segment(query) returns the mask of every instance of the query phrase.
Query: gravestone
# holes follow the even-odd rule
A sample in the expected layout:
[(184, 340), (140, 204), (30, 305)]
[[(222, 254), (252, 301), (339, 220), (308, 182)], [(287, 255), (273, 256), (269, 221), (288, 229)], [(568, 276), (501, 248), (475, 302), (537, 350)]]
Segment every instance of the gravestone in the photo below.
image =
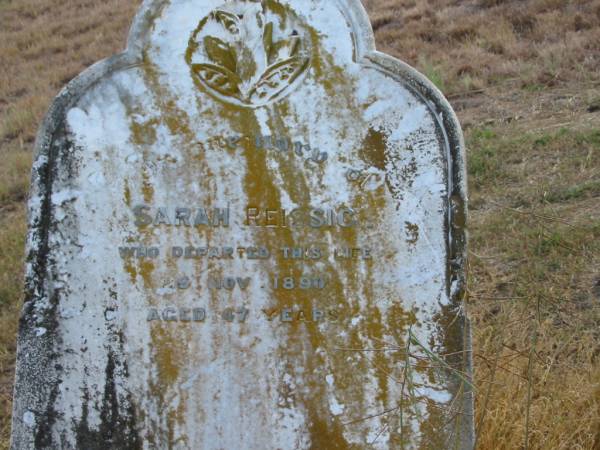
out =
[(91, 67), (66, 87), (54, 102), (38, 136), (30, 205), (26, 295), (19, 336), (12, 441), (12, 449), (183, 449), (204, 450), (463, 449), (472, 448), (473, 428), (469, 328), (461, 306), (465, 285), (465, 178), (462, 134), (453, 111), (434, 86), (406, 64), (376, 51), (368, 17), (358, 0), (148, 0), (143, 4), (132, 29), (127, 51)]

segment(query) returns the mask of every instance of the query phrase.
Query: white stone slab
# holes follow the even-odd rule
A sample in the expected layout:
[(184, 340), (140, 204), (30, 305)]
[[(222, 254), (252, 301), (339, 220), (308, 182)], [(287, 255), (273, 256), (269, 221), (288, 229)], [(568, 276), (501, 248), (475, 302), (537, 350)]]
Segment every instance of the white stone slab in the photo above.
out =
[(468, 326), (460, 305), (465, 288), (465, 178), (462, 134), (453, 111), (433, 85), (408, 66), (376, 51), (367, 15), (357, 0), (289, 0), (273, 1), (153, 0), (144, 3), (132, 29), (127, 51), (94, 66), (68, 85), (56, 99), (38, 137), (30, 207), (26, 301), (20, 331), (12, 442), (13, 449), (192, 449), (196, 450), (472, 448), (473, 430)]

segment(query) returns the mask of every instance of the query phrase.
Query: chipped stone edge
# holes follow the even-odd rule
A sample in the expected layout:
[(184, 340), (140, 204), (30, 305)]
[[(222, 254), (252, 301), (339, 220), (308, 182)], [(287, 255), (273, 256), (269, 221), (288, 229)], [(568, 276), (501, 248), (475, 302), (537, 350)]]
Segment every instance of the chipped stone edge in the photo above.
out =
[[(145, 45), (153, 20), (169, 0), (144, 0), (133, 22), (125, 51), (94, 64), (70, 82), (53, 101), (41, 125), (36, 138), (28, 214), (29, 229), (26, 250), (25, 298), (19, 327), (11, 443), (11, 450), (48, 448), (53, 441), (51, 420), (57, 415), (52, 408), (52, 401), (60, 384), (59, 369), (53, 362), (55, 355), (54, 343), (57, 336), (57, 323), (53, 319), (56, 305), (51, 300), (55, 294), (52, 284), (52, 262), (49, 258), (49, 235), (54, 222), (51, 199), (58, 155), (54, 144), (60, 137), (68, 111), (93, 85), (115, 72), (138, 65), (142, 62)], [(442, 93), (424, 76), (403, 62), (376, 50), (374, 34), (366, 11), (359, 0), (336, 0), (352, 29), (357, 61), (366, 66), (371, 66), (388, 73), (423, 98), (433, 99), (428, 102), (438, 120), (447, 140), (449, 189), (448, 248), (451, 263), (449, 269), (451, 283), (448, 287), (453, 306), (463, 325), (463, 340), (467, 375), (472, 376), (471, 328), (463, 303), (466, 293), (466, 227), (467, 193), (464, 138), (456, 115)], [(474, 443), (474, 394), (466, 391), (463, 409), (464, 417), (459, 444), (461, 450), (472, 450)], [(48, 325), (46, 333), (38, 337), (35, 330), (40, 323)]]

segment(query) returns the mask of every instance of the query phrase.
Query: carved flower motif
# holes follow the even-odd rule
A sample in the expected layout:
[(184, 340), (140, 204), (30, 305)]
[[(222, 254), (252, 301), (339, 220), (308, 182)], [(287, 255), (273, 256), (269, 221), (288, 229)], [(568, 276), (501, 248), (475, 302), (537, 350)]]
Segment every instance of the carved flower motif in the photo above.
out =
[(227, 5), (227, 9), (218, 9), (202, 20), (190, 39), (186, 60), (190, 66), (195, 79), (224, 99), (240, 104), (252, 106), (260, 106), (276, 98), (292, 84), (308, 68), (309, 60), (306, 44), (307, 40), (300, 34), (297, 19), (292, 13), (274, 0), (265, 0), (261, 2), (234, 2)]

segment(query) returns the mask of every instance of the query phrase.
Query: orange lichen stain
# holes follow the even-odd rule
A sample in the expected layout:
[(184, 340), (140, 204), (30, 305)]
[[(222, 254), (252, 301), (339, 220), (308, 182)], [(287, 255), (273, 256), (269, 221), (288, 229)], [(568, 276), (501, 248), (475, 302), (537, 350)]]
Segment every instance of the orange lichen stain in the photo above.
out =
[(124, 197), (125, 204), (129, 207), (131, 207), (131, 203), (132, 199), (131, 190), (128, 182), (126, 181), (125, 180), (124, 195), (123, 193)]
[(192, 134), (189, 122), (189, 116), (184, 110), (178, 109), (177, 105), (174, 99), (172, 99), (165, 102), (162, 108), (163, 113), (167, 113), (163, 117), (163, 119), (170, 131), (174, 136), (179, 136), (190, 137)]
[(311, 442), (310, 450), (360, 450), (364, 448), (363, 446), (349, 444), (345, 438), (344, 438), (342, 426), (338, 423), (334, 421), (325, 419), (311, 411), (309, 415), (309, 431)]
[(131, 283), (135, 285), (137, 278), (137, 271), (136, 267), (131, 260), (125, 260), (124, 263), (124, 268), (125, 270), (128, 274), (130, 278)]
[[(287, 326), (288, 337), (287, 342), (279, 342), (280, 357), (288, 360), (295, 361), (294, 365), (304, 367), (308, 375), (305, 379), (310, 396), (297, 392), (293, 402), (303, 404), (308, 411), (312, 437), (317, 441), (314, 448), (349, 448), (338, 425), (333, 427), (325, 423), (331, 415), (322, 407), (327, 404), (324, 378), (314, 376), (323, 366), (324, 360), (314, 352), (318, 347), (328, 345), (315, 324), (300, 320), (282, 326)], [(243, 154), (246, 161), (247, 171), (244, 184), (249, 206), (265, 209), (280, 209), (282, 190), (296, 204), (308, 207), (311, 203), (310, 192), (304, 171), (296, 169), (297, 161), (282, 154), (256, 149), (255, 144), (251, 141), (246, 143)], [(255, 244), (278, 250), (283, 247), (292, 247), (301, 242), (310, 242), (315, 239), (305, 227), (276, 230), (258, 229), (254, 232)], [(311, 311), (313, 307), (323, 308), (323, 298), (315, 299), (314, 292), (297, 290), (273, 289), (271, 308), (294, 308), (294, 314), (299, 315), (298, 310)], [(265, 263), (263, 276), (270, 277), (276, 274), (281, 277), (292, 276), (296, 278), (306, 273), (306, 264), (291, 260), (279, 260), (276, 267), (272, 261)], [(241, 111), (229, 118), (234, 124), (234, 130), (243, 135), (251, 136), (262, 134), (256, 119), (251, 111)], [(286, 135), (285, 120), (272, 113), (268, 115), (271, 135)], [(269, 176), (272, 171), (268, 158), (277, 158), (283, 186), (279, 186), (274, 183), (275, 176)], [(279, 386), (280, 393), (286, 391), (285, 382)], [(327, 446), (320, 445), (327, 442)]]
[(341, 85), (345, 82), (345, 78), (343, 75), (336, 80), (333, 76), (336, 66), (332, 63), (334, 59), (331, 55), (321, 54), (323, 51), (321, 44), (320, 34), (318, 30), (312, 27), (308, 27), (312, 43), (312, 53), (311, 60), (312, 72), (317, 82), (322, 85), (329, 94), (335, 95), (339, 95), (339, 92), (336, 92), (336, 87), (341, 89)]
[(282, 19), (281, 24), (282, 30), (287, 16), (291, 12), (291, 8), (280, 3), (274, 0), (264, 0), (265, 6), (272, 12), (278, 15)]
[(170, 324), (157, 323), (153, 325), (152, 335), (154, 346), (153, 345), (154, 358), (158, 372), (158, 379), (167, 386), (175, 384), (178, 379), (182, 362), (186, 358), (182, 358), (185, 354), (185, 346), (183, 341), (175, 336)]
[[(183, 137), (188, 143), (194, 139), (191, 129), (189, 114), (184, 110), (177, 107), (177, 99), (169, 89), (165, 86), (160, 78), (160, 71), (151, 60), (147, 52), (143, 53), (143, 63), (141, 66), (146, 83), (150, 88), (154, 101), (160, 112), (160, 119), (167, 127), (173, 135)], [(153, 127), (158, 123), (151, 122)]]
[(130, 125), (130, 129), (132, 138), (132, 142), (137, 145), (151, 145), (155, 143), (157, 139), (156, 125), (158, 124), (158, 119), (153, 119), (144, 123), (140, 123), (133, 121)]
[[(185, 418), (189, 399), (179, 388), (181, 371), (190, 360), (189, 349), (186, 344), (194, 334), (194, 324), (169, 323), (152, 323), (150, 348), (153, 354), (157, 374), (148, 380), (155, 408), (161, 412), (165, 423), (158, 428), (153, 437), (157, 448), (179, 448), (188, 438), (177, 434), (177, 431), (186, 428)], [(159, 71), (146, 53), (142, 67), (145, 83), (149, 86), (152, 99), (159, 111), (160, 119), (152, 123), (153, 127), (162, 123), (176, 139), (179, 152), (183, 155), (186, 166), (177, 172), (177, 176), (183, 178), (184, 186), (196, 187), (200, 184), (203, 204), (212, 204), (215, 200), (213, 175), (205, 159), (205, 152), (198, 152), (198, 144), (187, 111), (178, 108), (178, 100), (161, 79)], [(146, 167), (142, 173), (142, 192), (145, 203), (151, 204), (155, 195), (153, 184), (172, 185), (173, 180), (169, 178), (170, 173), (163, 171), (158, 172), (152, 180)], [(173, 246), (184, 246), (198, 236), (198, 230), (186, 229), (182, 236), (181, 230), (174, 231), (168, 238), (166, 248)], [(161, 279), (176, 279), (181, 273), (175, 258), (162, 258), (161, 263)], [(146, 146), (142, 147), (144, 161), (158, 161), (162, 167), (168, 162), (176, 170), (177, 161), (173, 159), (161, 159), (152, 155)], [(150, 246), (152, 240), (151, 227), (138, 229)], [(197, 199), (197, 191), (179, 192), (180, 198)], [(208, 269), (203, 266), (203, 262), (199, 261), (194, 265), (196, 277)], [(202, 230), (202, 237), (208, 244), (212, 239), (214, 230)], [(155, 284), (153, 272), (149, 271), (144, 281), (147, 286)], [(224, 348), (220, 336), (215, 334), (214, 348)], [(148, 297), (149, 304), (163, 305), (163, 299), (155, 299)], [(213, 302), (209, 302), (220, 309), (223, 305)], [(145, 138), (138, 134), (137, 139)], [(189, 278), (195, 278), (193, 272)]]
[(380, 131), (370, 128), (364, 140), (360, 156), (367, 164), (381, 170), (386, 170), (386, 158), (387, 138), (386, 134)]
[(147, 168), (144, 168), (142, 174), (142, 194), (144, 201), (148, 204), (152, 203), (154, 196), (154, 187), (151, 180), (150, 175)]
[(406, 233), (408, 237), (406, 240), (409, 244), (416, 244), (419, 238), (419, 226), (416, 224), (406, 221), (405, 224)]
[[(363, 413), (372, 405), (361, 389), (366, 372), (375, 373), (379, 387), (378, 400), (385, 405), (396, 406), (395, 399), (387, 398), (388, 387), (391, 382), (387, 373), (393, 373), (399, 361), (380, 351), (371, 361), (363, 358), (349, 365), (346, 354), (336, 351), (334, 347), (363, 347), (391, 335), (395, 344), (402, 345), (402, 333), (407, 330), (407, 316), (400, 306), (390, 309), (384, 318), (377, 306), (377, 299), (371, 282), (377, 269), (374, 261), (365, 261), (363, 270), (357, 270), (357, 262), (337, 261), (325, 270), (328, 280), (327, 289), (321, 292), (274, 289), (270, 308), (294, 307), (308, 312), (314, 307), (325, 309), (341, 305), (347, 316), (337, 324), (320, 329), (316, 324), (300, 320), (287, 325), (274, 321), (274, 326), (288, 326), (287, 340), (279, 343), (280, 355), (304, 370), (305, 391), (295, 394), (294, 401), (305, 407), (313, 450), (360, 449), (365, 447), (349, 444), (344, 436), (342, 418), (333, 418), (328, 409), (326, 374), (335, 373), (335, 396), (353, 415)], [(285, 154), (257, 149), (252, 138), (244, 141), (240, 155), (247, 167), (243, 184), (249, 207), (279, 209), (282, 205), (282, 192), (297, 205), (307, 208), (311, 203), (311, 176), (323, 185), (322, 167), (314, 168)], [(163, 324), (154, 324), (151, 345), (154, 352), (158, 373), (152, 392), (169, 417), (169, 445), (173, 445), (175, 424), (184, 419), (163, 400), (177, 383), (182, 365), (187, 359), (186, 348), (181, 347), (182, 337)], [(253, 231), (253, 244), (277, 250), (283, 247), (299, 246), (304, 242), (332, 242), (335, 247), (358, 247), (366, 231), (353, 229), (313, 230), (304, 228), (275, 230), (259, 228)], [(161, 84), (157, 74), (148, 61), (145, 72), (161, 110), (162, 119), (172, 133), (183, 138), (183, 146), (192, 149), (194, 138), (187, 113), (178, 110), (172, 95)], [(331, 96), (350, 99), (344, 92), (352, 90), (352, 84), (334, 64), (332, 56), (323, 54), (317, 32), (313, 29), (313, 75)], [(252, 136), (264, 134), (253, 110), (222, 104), (215, 110), (237, 135)], [(272, 107), (266, 107), (271, 135), (287, 136), (301, 125), (289, 112), (291, 108), (285, 100)], [(261, 277), (310, 275), (314, 268), (305, 262), (275, 259), (257, 265)], [(364, 158), (368, 165), (385, 170), (386, 137), (371, 129), (363, 145)], [(185, 170), (182, 175), (195, 182), (203, 180), (204, 200), (208, 202), (214, 197), (214, 186), (208, 182), (213, 175), (207, 167), (204, 154), (193, 153), (194, 170)], [(361, 210), (367, 208), (381, 215), (387, 200), (382, 192), (363, 193), (357, 185), (354, 204), (347, 206)], [(224, 326), (214, 333), (210, 344), (218, 349), (226, 346), (230, 328)], [(349, 328), (349, 318), (362, 314), (366, 319), (348, 332), (348, 338), (339, 337), (339, 330)], [(149, 203), (154, 193), (146, 173), (144, 180), (144, 200)], [(220, 306), (223, 301), (211, 292), (210, 306)], [(181, 335), (190, 333), (190, 325), (178, 325)], [(357, 424), (358, 430), (370, 431), (367, 424)], [(196, 266), (196, 274), (205, 269), (199, 261)], [(213, 240), (213, 231), (206, 234), (206, 242)], [(178, 406), (183, 411), (184, 398)], [(360, 307), (363, 301), (367, 303), (367, 308)], [(363, 122), (357, 113), (357, 123)], [(392, 430), (392, 440), (398, 441)], [(397, 337), (392, 333), (399, 329)]]
[(311, 72), (316, 82), (322, 86), (331, 102), (339, 112), (351, 112), (354, 120), (347, 125), (354, 127), (364, 123), (362, 111), (357, 104), (355, 99), (356, 87), (355, 80), (348, 76), (345, 66), (338, 66), (335, 61), (335, 57), (324, 50), (321, 44), (321, 40), (319, 31), (311, 27), (307, 26), (309, 30), (313, 44), (313, 54), (311, 60), (312, 64)]
[[(378, 348), (392, 345), (400, 349), (405, 345), (408, 330), (414, 316), (409, 312), (405, 311), (402, 305), (402, 299), (377, 298), (378, 292), (373, 284), (378, 272), (377, 265), (381, 263), (376, 254), (376, 258), (364, 261), (361, 271), (353, 273), (356, 268), (355, 263), (340, 263), (338, 269), (346, 273), (347, 280), (344, 286), (334, 286), (333, 291), (353, 292), (357, 298), (362, 298), (366, 304), (363, 308), (351, 298), (345, 299), (351, 309), (350, 316), (362, 316), (366, 318), (353, 327), (349, 327), (348, 338), (343, 346), (349, 348)], [(356, 373), (371, 373), (377, 381), (378, 387), (375, 398), (384, 410), (398, 407), (399, 398), (390, 398), (389, 393), (392, 384), (398, 383), (402, 376), (401, 365), (403, 356), (402, 352), (382, 352), (358, 353), (359, 359), (349, 364), (345, 358), (349, 354), (332, 355), (335, 376), (336, 396), (341, 403), (346, 405), (346, 413), (350, 419), (366, 415), (368, 410), (373, 407), (373, 402), (364, 398), (364, 394), (357, 386), (364, 384), (364, 379), (357, 379)], [(356, 192), (350, 207), (358, 211), (370, 211), (361, 221), (372, 223), (385, 223), (385, 215), (388, 208), (389, 195), (386, 190), (380, 189), (369, 191), (361, 190), (357, 185)], [(352, 231), (335, 234), (348, 244), (357, 245), (359, 240), (372, 243), (376, 240), (383, 240), (379, 248), (394, 248), (394, 241), (386, 245), (385, 241), (393, 238), (387, 235), (377, 235), (368, 229), (362, 228), (353, 236)], [(398, 423), (397, 416), (381, 418), (383, 426), (389, 425), (388, 435), (380, 437), (392, 443), (399, 443)], [(355, 424), (353, 432), (362, 431), (366, 437), (373, 425), (367, 423)], [(382, 157), (376, 162), (371, 155), (367, 164), (375, 166), (382, 166)], [(379, 155), (384, 155), (385, 147), (380, 139), (376, 146), (380, 149)], [(382, 308), (387, 308), (384, 315)]]
[(153, 272), (155, 269), (155, 264), (152, 260), (145, 259), (138, 262), (138, 273), (144, 281), (144, 284), (147, 289), (151, 289), (154, 288), (154, 283)]
[[(347, 361), (347, 354), (334, 351), (334, 347), (362, 347), (385, 337), (387, 332), (386, 326), (376, 305), (370, 281), (375, 270), (375, 261), (365, 261), (367, 276), (356, 273), (356, 262), (337, 261), (325, 269), (328, 280), (326, 291), (316, 293), (289, 291), (274, 291), (273, 307), (289, 307), (294, 305), (304, 310), (314, 306), (323, 309), (341, 307), (347, 315), (337, 326), (330, 326), (323, 331), (318, 326), (299, 320), (288, 324), (288, 342), (280, 344), (286, 358), (293, 360), (305, 369), (304, 382), (311, 396), (296, 393), (296, 400), (307, 409), (311, 437), (313, 441), (311, 448), (352, 449), (362, 447), (349, 444), (344, 436), (341, 420), (332, 418), (328, 408), (328, 395), (325, 374), (335, 373), (335, 396), (354, 416), (363, 414), (372, 404), (359, 387), (365, 382), (360, 376), (370, 369), (376, 375), (379, 386), (378, 400), (385, 405), (395, 406), (392, 399), (387, 398), (389, 376), (394, 370), (394, 362), (381, 353), (373, 359), (378, 368), (372, 368), (372, 362), (364, 359), (350, 365)], [(278, 162), (283, 186), (272, 186), (269, 166), (266, 162), (267, 152), (257, 152), (249, 147), (246, 192), (255, 207), (279, 208), (281, 190), (285, 191), (293, 202), (300, 205), (310, 205), (310, 185), (306, 177), (316, 177), (323, 184), (321, 167), (311, 168), (310, 172), (299, 170), (280, 156)], [(362, 233), (353, 228), (318, 231), (302, 228), (278, 231), (276, 236), (269, 232), (256, 237), (266, 245), (296, 246), (303, 242), (332, 242), (332, 247), (358, 247)], [(351, 83), (317, 50), (313, 57), (315, 78), (331, 93), (352, 89)], [(287, 102), (280, 102), (275, 108), (278, 114), (270, 114), (269, 128), (272, 135), (286, 135), (297, 126), (298, 119), (290, 116)], [(343, 205), (360, 211), (364, 209), (383, 211), (387, 199), (381, 190), (364, 194), (357, 185), (356, 201), (351, 205)], [(276, 269), (280, 276), (304, 274), (312, 269), (304, 262), (281, 260)], [(349, 339), (341, 339), (336, 331), (341, 327), (347, 328), (352, 315), (366, 315), (368, 319), (349, 332)], [(378, 143), (367, 142), (379, 155), (379, 161), (368, 165), (385, 168), (385, 144), (381, 138)], [(359, 297), (371, 303), (367, 310), (360, 308)], [(356, 425), (367, 435), (369, 429), (362, 425)], [(325, 350), (325, 354), (314, 351), (319, 348)], [(347, 293), (357, 293), (349, 298)], [(319, 38), (314, 35), (315, 43)]]
[(181, 335), (182, 331), (169, 324), (155, 322), (151, 325), (152, 351), (152, 356), (156, 370), (156, 378), (149, 381), (149, 391), (157, 405), (158, 410), (162, 412), (167, 427), (159, 427), (153, 438), (160, 447), (174, 448), (177, 442), (185, 441), (186, 437), (176, 436), (175, 432), (177, 425), (185, 423), (185, 399), (181, 398), (176, 407), (172, 407), (172, 399), (168, 399), (169, 393), (177, 386), (183, 361), (188, 361), (188, 351), (185, 342)]
[[(388, 400), (387, 396), (389, 383), (393, 377), (394, 370), (390, 366), (391, 361), (384, 352), (375, 352), (371, 359), (371, 363), (377, 376), (379, 385), (379, 391), (376, 396), (377, 400), (383, 405), (388, 406)], [(381, 346), (386, 340), (386, 331), (379, 307), (375, 307), (367, 311), (369, 321), (367, 328), (371, 342), (379, 342)]]

